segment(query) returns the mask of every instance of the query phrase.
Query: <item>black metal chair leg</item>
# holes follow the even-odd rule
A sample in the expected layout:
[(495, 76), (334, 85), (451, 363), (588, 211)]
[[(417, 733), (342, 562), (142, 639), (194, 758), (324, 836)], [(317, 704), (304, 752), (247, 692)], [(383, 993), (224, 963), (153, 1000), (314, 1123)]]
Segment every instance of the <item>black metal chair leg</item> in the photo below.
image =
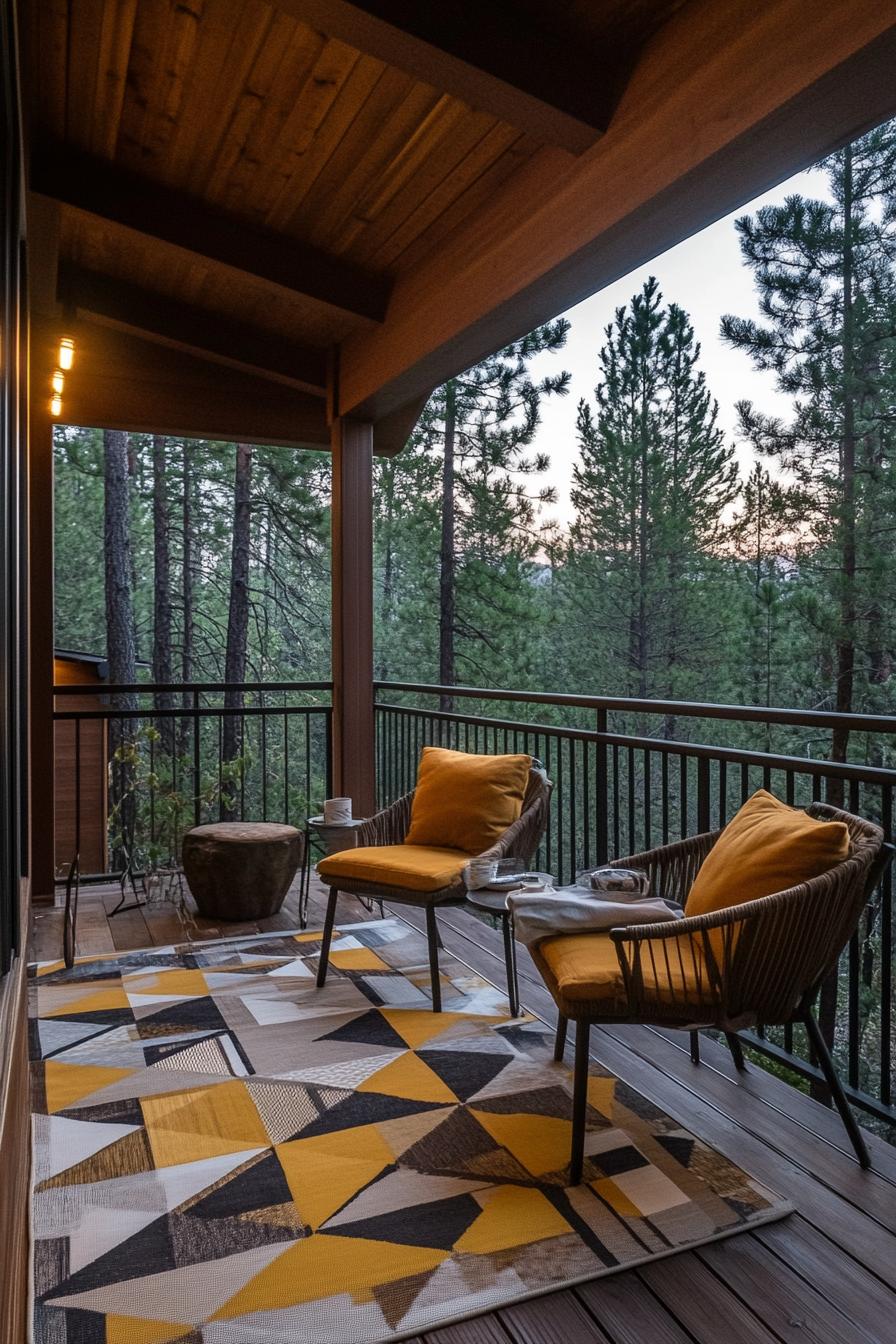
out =
[(439, 936), (434, 904), (427, 904), (426, 909), (426, 920), (432, 995), (432, 1008), (434, 1012), (441, 1012), (442, 1006), (438, 956)]
[(690, 1054), (692, 1063), (696, 1065), (700, 1065), (700, 1056), (699, 1031), (693, 1030), (689, 1032), (690, 1040)]
[(502, 928), (504, 945), (507, 986), (510, 1011), (511, 1017), (517, 1017), (519, 1013), (518, 991), (515, 958), (514, 939), (511, 920), (509, 916), (502, 919)]
[(320, 949), (317, 979), (317, 987), (322, 989), (326, 980), (327, 971), (338, 897), (338, 890), (331, 886)]
[(810, 1044), (815, 1052), (820, 1067), (830, 1090), (832, 1098), (842, 1119), (861, 1167), (867, 1170), (871, 1165), (871, 1159), (862, 1133), (848, 1102), (825, 1041), (812, 1012), (807, 1010), (803, 1018)]
[(725, 1037), (731, 1053), (735, 1066), (738, 1071), (746, 1071), (746, 1062), (744, 1057), (741, 1043), (737, 1034), (733, 1032), (725, 1032)]
[(561, 1014), (558, 1014), (558, 1021), (555, 1040), (554, 1057), (555, 1061), (560, 1062), (563, 1060), (567, 1035), (568, 1019)]
[(576, 1022), (575, 1056), (570, 1174), (570, 1185), (578, 1185), (582, 1178), (584, 1159), (585, 1127), (587, 1100), (587, 1088), (589, 1073), (589, 1046), (590, 1024), (581, 1020)]

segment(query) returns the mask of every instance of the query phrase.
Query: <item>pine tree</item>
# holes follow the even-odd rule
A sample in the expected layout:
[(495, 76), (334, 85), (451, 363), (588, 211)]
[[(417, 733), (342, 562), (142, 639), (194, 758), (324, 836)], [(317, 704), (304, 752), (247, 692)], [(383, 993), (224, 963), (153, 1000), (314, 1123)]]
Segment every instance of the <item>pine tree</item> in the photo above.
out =
[[(456, 684), (459, 669), (466, 678), (488, 676), (488, 653), (479, 659), (476, 650), (495, 650), (519, 617), (514, 598), (524, 591), (519, 561), (533, 556), (538, 546), (533, 537), (537, 506), (553, 501), (553, 488), (543, 488), (532, 497), (527, 488), (528, 479), (548, 469), (546, 454), (526, 455), (537, 428), (542, 397), (567, 393), (570, 374), (563, 372), (534, 380), (528, 366), (535, 357), (562, 349), (570, 324), (560, 318), (507, 347), (436, 390), (425, 407), (416, 440), (423, 451), (442, 453), (439, 566), (439, 682), (447, 687)], [(442, 696), (441, 708), (451, 709), (452, 696)]]
[[(170, 532), (167, 470), (167, 439), (163, 436), (153, 435), (152, 445), (153, 578), (152, 675), (157, 684), (171, 683), (173, 679)], [(158, 727), (163, 749), (169, 757), (174, 753), (174, 721), (171, 717), (160, 718)], [(156, 709), (169, 710), (174, 707), (174, 696), (168, 691), (155, 696)]]
[[(737, 222), (742, 254), (756, 281), (762, 320), (724, 317), (721, 333), (731, 345), (746, 352), (757, 369), (774, 372), (779, 389), (795, 398), (790, 422), (758, 412), (748, 401), (738, 406), (742, 432), (759, 453), (773, 458), (792, 478), (801, 500), (801, 523), (795, 551), (801, 575), (814, 589), (814, 601), (804, 608), (818, 628), (815, 638), (834, 647), (834, 659), (821, 684), (806, 689), (814, 705), (825, 701), (844, 714), (871, 704), (884, 650), (895, 645), (892, 620), (881, 620), (882, 558), (892, 541), (894, 505), (893, 351), (896, 322), (893, 263), (896, 252), (896, 123), (887, 124), (835, 154), (823, 163), (832, 199), (826, 202), (793, 195), (781, 206), (769, 206)], [(837, 728), (832, 735), (831, 759), (848, 759), (849, 728)]]
[[(225, 689), (224, 706), (231, 712), (224, 715), (222, 733), (222, 752), (224, 763), (234, 761), (241, 754), (243, 743), (242, 720), (235, 710), (242, 708), (244, 701), (243, 692), (229, 688), (245, 681), (248, 641), (251, 526), (251, 497), (252, 447), (240, 442), (236, 447), (232, 523), (232, 535), (228, 611), (224, 674)], [(233, 805), (225, 798), (223, 808), (224, 815), (231, 815)]]
[[(717, 408), (698, 366), (700, 349), (686, 314), (675, 303), (665, 307), (656, 279), (650, 278), (628, 306), (618, 309), (598, 355), (600, 380), (595, 390), (596, 408), (581, 400), (576, 414), (580, 459), (574, 466), (571, 498), (575, 513), (567, 559), (566, 598), (581, 628), (590, 629), (603, 647), (604, 674), (618, 678), (612, 689), (639, 697), (675, 698), (686, 686), (692, 699), (695, 668), (708, 669), (707, 656), (718, 643), (718, 619), (708, 589), (724, 530), (724, 514), (737, 492), (733, 450), (726, 446), (717, 423)], [(588, 649), (583, 647), (582, 666), (588, 667)], [(667, 721), (669, 736), (676, 726)]]
[[(136, 678), (136, 660), (130, 531), (129, 466), (128, 436), (125, 432), (108, 430), (103, 434), (104, 450), (105, 522), (104, 531), (107, 674), (112, 687), (133, 684)], [(112, 718), (109, 725), (109, 745), (112, 764), (110, 804), (121, 809), (119, 842), (113, 851), (113, 862), (120, 866), (128, 860), (133, 836), (133, 798), (129, 786), (130, 771), (125, 746), (129, 736), (129, 724), (126, 719)], [(114, 707), (124, 710), (136, 708), (133, 694), (112, 691), (111, 702)]]

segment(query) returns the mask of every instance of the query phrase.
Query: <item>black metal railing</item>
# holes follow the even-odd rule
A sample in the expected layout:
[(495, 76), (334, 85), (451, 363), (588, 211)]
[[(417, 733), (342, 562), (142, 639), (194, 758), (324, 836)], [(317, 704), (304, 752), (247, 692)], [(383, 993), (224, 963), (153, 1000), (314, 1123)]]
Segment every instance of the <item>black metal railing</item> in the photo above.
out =
[[(892, 839), (896, 752), (896, 720), (892, 717), (733, 706), (431, 686), (409, 683), (377, 683), (377, 788), (381, 805), (413, 788), (420, 748), (429, 743), (477, 752), (527, 752), (541, 759), (555, 785), (548, 826), (536, 863), (565, 883), (573, 881), (577, 869), (722, 826), (755, 789), (763, 786), (797, 807), (822, 799), (877, 822)], [(860, 926), (843, 956), (838, 984), (835, 1048), (852, 1099), (869, 1113), (895, 1123), (893, 1037), (893, 933), (894, 875), (890, 872), (869, 901)], [(751, 1041), (758, 1049), (813, 1081), (819, 1078), (801, 1027), (760, 1030)], [(845, 764), (824, 759), (818, 749), (848, 720), (854, 759)], [(526, 718), (513, 713), (518, 705), (526, 706)]]
[(332, 683), (309, 682), (217, 683), (56, 686), (54, 716), (56, 791), (54, 851), (57, 874), (64, 875), (77, 854), (83, 881), (120, 872), (124, 862), (144, 866), (175, 861), (184, 830), (220, 818), (292, 822), (318, 807), (331, 790)]

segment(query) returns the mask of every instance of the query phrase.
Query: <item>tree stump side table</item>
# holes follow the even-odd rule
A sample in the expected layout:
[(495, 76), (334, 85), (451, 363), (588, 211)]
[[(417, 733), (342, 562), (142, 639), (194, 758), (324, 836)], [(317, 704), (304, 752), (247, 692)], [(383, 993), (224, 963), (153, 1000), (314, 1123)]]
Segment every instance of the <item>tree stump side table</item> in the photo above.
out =
[(304, 844), (302, 833), (295, 827), (278, 823), (256, 822), (220, 822), (195, 827), (185, 834), (182, 851), (183, 869), (201, 915), (218, 920), (240, 922), (266, 918), (279, 911), (303, 858)]

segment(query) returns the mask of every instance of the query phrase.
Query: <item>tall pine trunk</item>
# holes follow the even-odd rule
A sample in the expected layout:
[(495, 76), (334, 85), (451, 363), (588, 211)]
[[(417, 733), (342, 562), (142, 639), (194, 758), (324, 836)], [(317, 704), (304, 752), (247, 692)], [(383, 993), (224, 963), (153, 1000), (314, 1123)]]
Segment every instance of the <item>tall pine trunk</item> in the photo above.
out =
[[(446, 384), (446, 400), (442, 494), (439, 596), (439, 683), (444, 686), (453, 686), (455, 681), (456, 576), (455, 495), (456, 390), (453, 381)], [(453, 711), (454, 699), (446, 694), (440, 697), (440, 710), (447, 712)]]
[[(136, 674), (136, 653), (133, 603), (128, 481), (129, 473), (128, 436), (125, 432), (106, 430), (104, 434), (104, 552), (107, 656), (112, 708), (135, 709), (135, 696), (114, 691), (116, 686), (134, 683)], [(115, 868), (124, 868), (133, 854), (136, 813), (133, 792), (133, 769), (127, 758), (128, 744), (133, 738), (133, 720), (112, 718), (109, 725), (110, 775), (110, 805), (117, 811), (119, 820), (113, 845), (112, 861)]]
[[(847, 714), (853, 711), (856, 616), (855, 582), (856, 578), (856, 405), (854, 329), (853, 184), (853, 151), (848, 146), (844, 152), (842, 285), (843, 293), (842, 347), (843, 421), (841, 448), (841, 495), (838, 528), (840, 539), (841, 587), (835, 665), (836, 684), (835, 703), (837, 712)], [(821, 1032), (829, 1048), (833, 1048), (837, 1017), (838, 973), (835, 968), (821, 987), (818, 1004), (818, 1019)], [(848, 725), (833, 729), (830, 754), (833, 761), (846, 762), (850, 735)], [(828, 779), (827, 798), (837, 807), (845, 804), (843, 779)], [(811, 1093), (830, 1104), (830, 1094), (825, 1084), (812, 1082)]]
[[(234, 483), (234, 504), (229, 606), (224, 676), (226, 687), (245, 681), (248, 637), (252, 448), (247, 443), (236, 444), (236, 459)], [(238, 713), (227, 713), (223, 722), (223, 759), (225, 763), (234, 761), (243, 753), (243, 720)], [(242, 691), (226, 689), (225, 694), (225, 709), (236, 710), (243, 708), (244, 698)], [(231, 784), (222, 798), (222, 816), (234, 816), (235, 785)]]
[[(182, 617), (181, 666), (181, 682), (187, 686), (194, 678), (194, 584), (192, 470), (190, 443), (184, 439), (182, 446), (181, 548), (182, 562), (181, 589)], [(187, 753), (192, 735), (192, 722), (185, 716), (180, 723), (180, 735), (179, 750), (182, 755)], [(192, 695), (186, 691), (181, 698), (184, 711), (189, 711), (192, 704)], [(194, 763), (196, 776), (193, 782), (194, 793), (198, 796), (200, 789), (200, 780), (198, 776), (198, 763)]]
[(385, 506), (382, 530), (384, 557), (383, 562), (383, 585), (380, 629), (381, 633), (380, 658), (377, 675), (379, 680), (384, 681), (388, 679), (389, 672), (388, 653), (391, 646), (390, 639), (390, 627), (394, 617), (395, 594), (394, 571), (394, 516), (395, 470), (394, 463), (386, 463), (384, 471), (385, 481)]
[[(173, 682), (170, 535), (167, 470), (167, 441), (164, 436), (154, 435), (152, 442), (154, 578), (152, 667), (153, 682), (167, 684)], [(174, 752), (174, 720), (170, 717), (161, 717), (157, 725), (163, 752), (170, 760)], [(155, 695), (155, 708), (163, 711), (174, 709), (174, 696), (170, 691)]]

